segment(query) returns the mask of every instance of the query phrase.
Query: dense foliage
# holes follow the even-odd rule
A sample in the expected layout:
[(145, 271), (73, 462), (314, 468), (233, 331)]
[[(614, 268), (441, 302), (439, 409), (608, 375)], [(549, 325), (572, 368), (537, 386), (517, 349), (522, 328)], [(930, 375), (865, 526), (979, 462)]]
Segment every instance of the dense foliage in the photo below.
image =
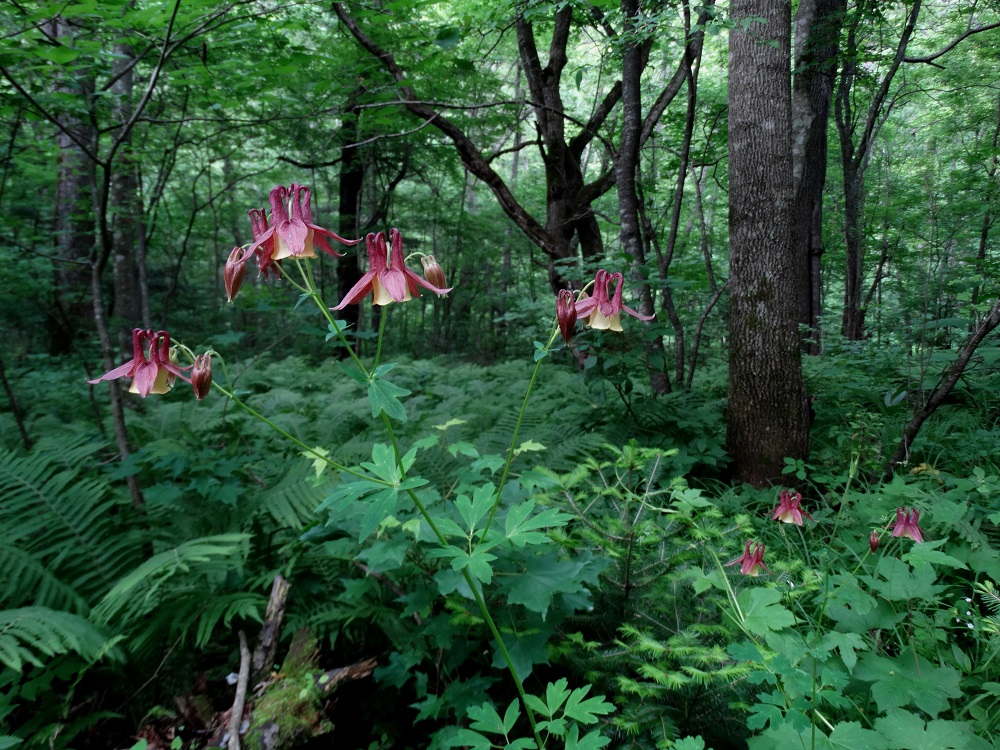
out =
[[(787, 122), (796, 191), (812, 177), (800, 146), (822, 155), (818, 203), (808, 205), (808, 247), (778, 247), (801, 262), (802, 283), (755, 298), (759, 317), (728, 304), (740, 270), (730, 264), (728, 39), (760, 22), (746, 7), (619, 1), (268, 3), (73, 1), (58, 6), (11, 3), (0, 8), (0, 258), (6, 270), (0, 292), (0, 655), (0, 748), (184, 748), (242, 746), (579, 748), (977, 750), (1000, 747), (1000, 474), (998, 299), (995, 224), (1000, 196), (1000, 10), (994, 5), (799, 1), (789, 69), (795, 114), (811, 72), (829, 77), (821, 150), (802, 116)], [(732, 448), (734, 322), (772, 334), (771, 297), (807, 298), (815, 305), (798, 318), (806, 402), (794, 405), (810, 444), (750, 473)], [(266, 268), (295, 198), (268, 199), (275, 185), (310, 186), (307, 222), (359, 242)], [(394, 280), (373, 234), (399, 226), (409, 269), (441, 263), (447, 297)], [(381, 304), (332, 306), (363, 285)], [(246, 219), (252, 208), (270, 220), (269, 242)], [(211, 354), (213, 387), (192, 374)]]

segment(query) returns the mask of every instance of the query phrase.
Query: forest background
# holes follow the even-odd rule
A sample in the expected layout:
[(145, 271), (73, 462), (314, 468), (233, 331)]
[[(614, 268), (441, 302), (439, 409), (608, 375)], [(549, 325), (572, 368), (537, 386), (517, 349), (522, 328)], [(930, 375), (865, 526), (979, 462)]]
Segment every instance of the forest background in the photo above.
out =
[[(995, 225), (1000, 199), (1000, 8), (993, 1), (735, 0), (728, 5), (619, 1), (305, 3), (73, 0), (0, 6), (0, 253), (3, 257), (0, 434), (0, 747), (286, 747), (335, 742), (360, 747), (956, 748), (1000, 748), (1000, 528), (997, 407), (1000, 307)], [(315, 223), (352, 239), (398, 226), (412, 268), (434, 255), (453, 291), (378, 308), (364, 301), (329, 314), (368, 269), (364, 243), (247, 280), (227, 303), (229, 250), (253, 242), (248, 210), (265, 208), (274, 185), (309, 185)], [(132, 330), (170, 330), (185, 367), (196, 352), (213, 351), (215, 390), (202, 402), (187, 388), (143, 399), (116, 381), (86, 384), (133, 356)], [(557, 336), (556, 292), (583, 290), (600, 269), (622, 274), (625, 302), (652, 322), (625, 316), (622, 333), (577, 325), (573, 338)]]

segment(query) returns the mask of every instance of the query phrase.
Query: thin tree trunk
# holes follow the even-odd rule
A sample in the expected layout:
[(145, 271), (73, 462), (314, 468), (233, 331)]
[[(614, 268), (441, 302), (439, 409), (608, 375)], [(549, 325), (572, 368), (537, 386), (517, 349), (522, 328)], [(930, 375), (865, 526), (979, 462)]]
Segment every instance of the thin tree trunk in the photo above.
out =
[(822, 226), (822, 211), (827, 159), (827, 137), (838, 57), (838, 37), (847, 0), (801, 0), (795, 16), (792, 111), (793, 145), (793, 175), (795, 194), (792, 219), (792, 241), (797, 257), (800, 293), (799, 304), (799, 323), (810, 331), (802, 340), (803, 351), (812, 355), (819, 354), (821, 342), (819, 324), (821, 283), (819, 276), (823, 251)]

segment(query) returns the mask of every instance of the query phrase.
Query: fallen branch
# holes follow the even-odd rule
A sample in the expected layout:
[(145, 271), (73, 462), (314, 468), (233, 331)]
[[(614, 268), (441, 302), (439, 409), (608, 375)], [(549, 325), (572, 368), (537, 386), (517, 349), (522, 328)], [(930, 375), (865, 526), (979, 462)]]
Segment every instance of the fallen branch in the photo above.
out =
[(240, 646), (240, 668), (235, 698), (230, 717), (228, 730), (229, 734), (228, 743), (228, 750), (240, 750), (240, 730), (242, 722), (250, 671), (251, 655), (245, 634), (241, 629), (238, 634)]
[(943, 372), (930, 396), (903, 431), (902, 437), (886, 466), (882, 477), (883, 481), (890, 481), (897, 466), (908, 458), (910, 448), (923, 424), (943, 402), (951, 391), (984, 338), (1000, 324), (1000, 299), (998, 299), (961, 350), (953, 363)]

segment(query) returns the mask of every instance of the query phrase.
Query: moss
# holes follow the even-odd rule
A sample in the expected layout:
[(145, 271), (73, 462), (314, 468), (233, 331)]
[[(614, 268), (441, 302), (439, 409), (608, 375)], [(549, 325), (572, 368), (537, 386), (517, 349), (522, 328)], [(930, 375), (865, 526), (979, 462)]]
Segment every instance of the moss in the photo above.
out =
[(323, 711), (323, 698), (315, 680), (317, 654), (315, 637), (307, 629), (296, 633), (280, 675), (254, 704), (250, 725), (241, 744), (247, 750), (267, 750), (296, 747), (314, 737), (329, 733), (334, 729)]

